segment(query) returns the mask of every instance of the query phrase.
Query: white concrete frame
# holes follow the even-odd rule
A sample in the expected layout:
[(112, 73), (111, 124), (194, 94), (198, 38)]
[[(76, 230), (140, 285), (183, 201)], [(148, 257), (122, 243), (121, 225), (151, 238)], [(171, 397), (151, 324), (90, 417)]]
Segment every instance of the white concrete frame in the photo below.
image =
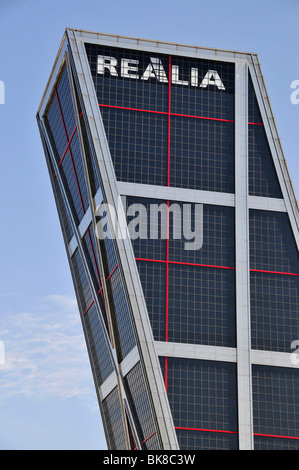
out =
[[(236, 293), (237, 349), (188, 344), (168, 343), (154, 341), (132, 247), (129, 240), (117, 240), (118, 247), (132, 306), (141, 353), (148, 376), (152, 396), (165, 448), (174, 449), (178, 448), (175, 432), (158, 360), (158, 356), (179, 357), (237, 363), (238, 398), (238, 413), (239, 449), (253, 450), (253, 434), (251, 368), (252, 364), (260, 364), (283, 367), (297, 367), (291, 363), (291, 354), (266, 351), (251, 350), (250, 333), (250, 289), (248, 217), (250, 209), (287, 212), (289, 217), (297, 245), (299, 247), (299, 219), (298, 205), (281, 146), (257, 54), (211, 49), (109, 35), (78, 30), (67, 29), (66, 34), (69, 41), (77, 72), (100, 169), (107, 197), (107, 202), (113, 204), (116, 209), (119, 196), (136, 196), (235, 207), (236, 235)], [(235, 194), (227, 194), (139, 184), (117, 182), (103, 125), (84, 47), (84, 42), (89, 43), (167, 54), (231, 62), (235, 63)], [(248, 123), (247, 94), (248, 74), (250, 72), (279, 181), (282, 189), (283, 199), (257, 197), (248, 195)], [(121, 364), (124, 375), (135, 365), (139, 358), (138, 353), (135, 349)], [(101, 398), (105, 397), (117, 384), (116, 374), (113, 373), (102, 386), (100, 392)], [(81, 237), (93, 216), (87, 212), (80, 225), (79, 230)], [(78, 246), (77, 236), (67, 245), (70, 256)], [(42, 102), (47, 103), (47, 94), (51, 88), (51, 76)], [(119, 216), (124, 224), (126, 214), (121, 210)], [(100, 197), (96, 195), (94, 199), (95, 207)]]

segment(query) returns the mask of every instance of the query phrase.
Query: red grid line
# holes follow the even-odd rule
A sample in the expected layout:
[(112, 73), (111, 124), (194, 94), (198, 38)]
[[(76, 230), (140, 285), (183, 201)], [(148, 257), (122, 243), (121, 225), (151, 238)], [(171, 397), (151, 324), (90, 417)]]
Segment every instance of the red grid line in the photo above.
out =
[[(155, 430), (152, 434), (142, 441), (141, 445), (142, 445), (146, 442), (158, 432), (156, 431)], [(135, 446), (133, 450), (137, 450), (137, 447), (133, 434), (132, 435), (134, 442)]]
[(226, 269), (233, 270), (237, 269), (235, 267), (219, 266), (215, 265), (211, 265), (195, 263), (191, 263), (175, 261), (165, 260), (159, 260), (140, 258), (134, 258), (138, 261), (158, 262), (162, 263), (173, 264), (183, 265), (192, 266), (205, 267), (221, 269)]
[[(234, 270), (237, 268), (233, 267), (225, 266), (212, 265), (196, 263), (180, 262), (179, 261), (163, 260), (150, 259), (142, 258), (134, 258), (138, 261), (143, 261), (152, 262), (163, 263), (174, 264), (190, 266), (206, 267), (210, 268), (225, 269)], [(253, 272), (258, 272), (265, 273), (282, 275), (291, 276), (299, 276), (299, 274), (296, 273), (282, 272), (263, 270), (251, 269), (248, 271)]]
[(65, 150), (62, 156), (58, 166), (60, 167), (67, 152), (69, 148), (70, 144), (77, 129), (77, 126), (75, 126), (75, 128), (68, 142)]
[(238, 434), (238, 432), (236, 431), (234, 431), (221, 430), (207, 429), (195, 428), (183, 427), (175, 427), (175, 429), (180, 430), (196, 431), (203, 432), (208, 432), (221, 433), (234, 434)]
[[(199, 119), (216, 121), (225, 122), (232, 122), (230, 123), (236, 122), (233, 120), (224, 119), (220, 118), (216, 118), (201, 116), (191, 115), (176, 113), (172, 113), (170, 110), (170, 105), (168, 111), (149, 110), (147, 109), (135, 108), (127, 107), (112, 105), (103, 104), (99, 103), (99, 107), (103, 107), (115, 109), (125, 110), (138, 112), (142, 112), (155, 114), (159, 114), (169, 116), (186, 117), (188, 118)], [(171, 87), (169, 82), (169, 99), (170, 97), (170, 91)]]
[(146, 442), (158, 432), (156, 431), (155, 430), (152, 434), (142, 441), (142, 445), (143, 444)]
[[(236, 121), (222, 118), (214, 118), (205, 116), (189, 115), (188, 114), (172, 113), (170, 110), (166, 111), (151, 110), (138, 108), (125, 107), (123, 106), (110, 105), (99, 103), (98, 106), (101, 107), (124, 110), (132, 111), (141, 112), (171, 116), (183, 117), (197, 119), (210, 120), (214, 121), (227, 122), (233, 123)], [(263, 126), (263, 123), (260, 123), (248, 122), (248, 125), (252, 125)], [(170, 90), (170, 86), (169, 84), (169, 88)]]
[(118, 267), (119, 266), (118, 263), (106, 279), (107, 282), (112, 276)]
[(94, 303), (94, 300), (92, 300), (92, 301), (87, 308), (83, 314), (85, 316), (91, 307)]
[[(136, 108), (127, 107), (111, 105), (103, 104), (99, 103), (98, 105), (101, 107), (105, 107), (114, 109), (118, 109), (132, 111), (149, 113), (167, 115), (180, 117), (184, 117), (196, 119), (210, 120), (223, 122), (227, 122), (234, 123), (235, 121), (236, 120), (232, 120), (220, 118), (215, 118), (203, 116), (189, 115), (187, 114), (173, 113), (168, 110), (167, 112), (165, 111), (151, 110)], [(260, 123), (248, 122), (249, 125), (252, 125), (263, 126), (263, 123)], [(169, 88), (170, 90), (170, 85)]]
[[(221, 433), (234, 434), (238, 434), (238, 432), (236, 431), (219, 430), (209, 429), (194, 428), (184, 427), (180, 427), (176, 426), (175, 429), (180, 430), (196, 431), (201, 432), (206, 432)], [(284, 439), (288, 439), (299, 440), (299, 437), (288, 436), (278, 435), (269, 434), (257, 433), (253, 433), (254, 436), (268, 437), (275, 438)]]
[(268, 437), (284, 439), (288, 439), (299, 440), (299, 437), (286, 436), (276, 435), (267, 434), (257, 433), (252, 434), (255, 436)]
[(256, 272), (267, 273), (283, 275), (295, 276), (299, 276), (299, 274), (295, 273), (281, 272), (274, 271), (262, 270), (254, 269), (250, 269), (251, 272)]

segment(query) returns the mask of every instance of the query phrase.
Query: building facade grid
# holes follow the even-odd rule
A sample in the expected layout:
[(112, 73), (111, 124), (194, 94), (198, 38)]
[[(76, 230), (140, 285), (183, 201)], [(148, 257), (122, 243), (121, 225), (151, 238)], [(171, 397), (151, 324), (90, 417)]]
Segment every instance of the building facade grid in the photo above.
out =
[[(298, 413), (295, 391), (298, 371), (291, 361), (290, 347), (298, 332), (298, 214), (284, 159), (265, 99), (266, 93), (257, 60), (253, 55), (171, 45), (67, 30), (38, 114), (38, 121), (68, 253), (109, 449), (245, 449), (298, 448), (299, 438), (294, 420)], [(166, 238), (130, 240), (97, 240), (98, 231), (112, 230), (111, 219), (105, 228), (97, 216), (96, 206), (106, 202), (116, 207), (121, 196), (125, 196), (117, 216), (125, 225), (131, 224), (128, 209), (133, 203), (148, 208), (154, 204), (166, 207)], [(202, 205), (203, 245), (199, 251), (184, 251), (185, 239), (171, 239), (173, 224), (171, 212), (175, 202), (182, 212), (183, 203)], [(210, 86), (199, 86), (207, 70), (211, 71)], [(222, 81), (217, 83), (216, 70)], [(258, 357), (258, 366), (251, 358)]]

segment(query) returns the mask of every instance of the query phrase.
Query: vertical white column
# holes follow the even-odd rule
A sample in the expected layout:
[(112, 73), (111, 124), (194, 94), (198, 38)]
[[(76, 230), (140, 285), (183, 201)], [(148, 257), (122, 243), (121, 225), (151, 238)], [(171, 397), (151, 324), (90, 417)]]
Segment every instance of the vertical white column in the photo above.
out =
[(248, 198), (248, 106), (247, 102), (248, 88), (248, 73), (247, 64), (241, 63), (236, 63), (235, 76), (235, 186), (236, 258), (236, 301), (237, 345), (237, 369), (239, 446), (239, 450), (253, 450), (252, 392), (251, 385), (251, 365), (250, 352), (251, 346), (250, 323), (250, 296), (249, 283), (250, 279), (249, 262), (249, 221)]

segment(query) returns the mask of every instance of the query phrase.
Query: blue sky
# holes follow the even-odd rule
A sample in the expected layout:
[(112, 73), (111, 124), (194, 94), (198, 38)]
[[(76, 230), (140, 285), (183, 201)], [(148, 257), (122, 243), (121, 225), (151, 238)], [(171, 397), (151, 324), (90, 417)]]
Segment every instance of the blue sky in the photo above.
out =
[(0, 197), (2, 228), (0, 234), (1, 263), (0, 278), (0, 339), (5, 345), (5, 364), (0, 365), (0, 450), (45, 449), (106, 449), (105, 442), (70, 274), (47, 170), (35, 119), (36, 112), (63, 34), (66, 27), (187, 44), (252, 52), (258, 52), (278, 128), (297, 196), (299, 192), (298, 154), (299, 144), (299, 105), (290, 103), (291, 82), (299, 79), (298, 33), (299, 0), (251, 0), (246, 2), (233, 0), (183, 0), (136, 1), (70, 0), (0, 0), (0, 78), (5, 84), (5, 104), (0, 106), (0, 144), (1, 172)]

